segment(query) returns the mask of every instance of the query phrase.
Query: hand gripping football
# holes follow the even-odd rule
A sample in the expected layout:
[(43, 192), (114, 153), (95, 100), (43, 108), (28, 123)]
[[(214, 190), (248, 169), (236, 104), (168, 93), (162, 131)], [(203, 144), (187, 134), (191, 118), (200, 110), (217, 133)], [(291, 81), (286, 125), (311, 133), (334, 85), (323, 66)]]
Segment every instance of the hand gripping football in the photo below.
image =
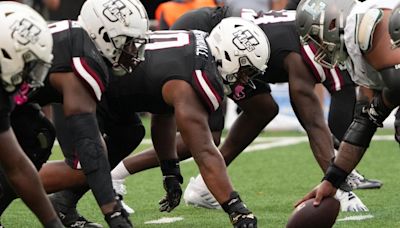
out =
[(339, 201), (332, 197), (328, 197), (323, 199), (318, 207), (313, 206), (314, 198), (306, 201), (297, 206), (289, 218), (286, 228), (331, 228), (335, 222), (338, 215), (340, 209), (340, 205)]

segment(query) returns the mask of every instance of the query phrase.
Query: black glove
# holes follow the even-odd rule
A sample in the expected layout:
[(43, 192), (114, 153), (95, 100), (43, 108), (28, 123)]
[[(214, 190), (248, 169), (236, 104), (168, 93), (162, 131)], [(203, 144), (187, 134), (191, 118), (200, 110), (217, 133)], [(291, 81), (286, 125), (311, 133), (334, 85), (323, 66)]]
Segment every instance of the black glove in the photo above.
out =
[(234, 228), (257, 228), (257, 219), (253, 213), (247, 208), (240, 198), (240, 197), (237, 192), (232, 192), (231, 195), (230, 200), (229, 200), (221, 205), (225, 212), (227, 212), (229, 215), (230, 220)]
[(159, 202), (160, 206), (159, 210), (161, 211), (159, 212), (170, 212), (176, 207), (179, 205), (182, 193), (182, 190), (180, 184), (184, 182), (182, 176), (168, 175), (169, 176), (164, 176), (163, 180), (163, 184), (164, 188), (166, 191), (166, 196), (162, 198)]
[(230, 215), (231, 223), (232, 223), (234, 228), (257, 228), (257, 218), (249, 211), (251, 213), (246, 214), (238, 213), (237, 212)]

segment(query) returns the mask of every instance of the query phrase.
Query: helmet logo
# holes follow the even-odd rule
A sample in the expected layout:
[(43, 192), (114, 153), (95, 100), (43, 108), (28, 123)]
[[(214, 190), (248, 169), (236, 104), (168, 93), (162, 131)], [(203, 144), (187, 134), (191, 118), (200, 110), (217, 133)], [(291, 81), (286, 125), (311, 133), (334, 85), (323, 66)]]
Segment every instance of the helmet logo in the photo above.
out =
[(324, 11), (327, 5), (323, 2), (319, 2), (319, 3), (314, 2), (310, 4), (311, 3), (309, 2), (313, 0), (307, 0), (304, 4), (303, 10), (310, 14), (312, 16), (313, 20), (316, 20), (318, 18), (322, 11)]
[(243, 30), (245, 31), (240, 30), (233, 33), (233, 37), (234, 37), (232, 41), (235, 46), (240, 50), (246, 50), (250, 52), (254, 50), (255, 50), (255, 46), (259, 44), (259, 42), (252, 33), (248, 30)]
[(109, 21), (113, 22), (120, 21), (125, 24), (127, 24), (126, 17), (132, 14), (132, 11), (128, 8), (126, 6), (121, 0), (111, 0), (103, 4), (104, 7), (103, 14)]
[(22, 45), (26, 45), (29, 43), (35, 44), (39, 39), (39, 35), (41, 31), (41, 29), (30, 21), (24, 18), (23, 19), (19, 21), (19, 20), (15, 21), (11, 27), (9, 28), (12, 30), (11, 37), (16, 40), (16, 41)]

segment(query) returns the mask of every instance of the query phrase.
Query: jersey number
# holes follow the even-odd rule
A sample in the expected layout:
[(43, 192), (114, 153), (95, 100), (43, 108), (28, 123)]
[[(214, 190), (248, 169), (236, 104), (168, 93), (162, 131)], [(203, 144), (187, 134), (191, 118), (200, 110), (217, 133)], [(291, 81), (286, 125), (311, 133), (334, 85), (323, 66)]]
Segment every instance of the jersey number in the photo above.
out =
[(284, 11), (286, 10), (278, 11), (272, 11), (266, 12), (261, 15), (257, 14), (254, 10), (250, 9), (243, 9), (241, 13), (241, 17), (245, 19), (250, 20), (257, 24), (266, 24), (284, 22), (294, 21), (295, 20), (296, 12), (294, 11)]
[(145, 49), (148, 50), (166, 49), (167, 48), (181, 47), (189, 44), (190, 42), (189, 37), (189, 33), (185, 32), (173, 32), (173, 33), (166, 31), (167, 32), (159, 31), (150, 35), (150, 43), (146, 44)]
[(70, 27), (74, 28), (75, 27), (81, 27), (76, 21), (72, 21), (65, 20), (61, 21), (49, 24), (48, 27), (50, 31), (52, 34), (56, 33), (69, 29)]

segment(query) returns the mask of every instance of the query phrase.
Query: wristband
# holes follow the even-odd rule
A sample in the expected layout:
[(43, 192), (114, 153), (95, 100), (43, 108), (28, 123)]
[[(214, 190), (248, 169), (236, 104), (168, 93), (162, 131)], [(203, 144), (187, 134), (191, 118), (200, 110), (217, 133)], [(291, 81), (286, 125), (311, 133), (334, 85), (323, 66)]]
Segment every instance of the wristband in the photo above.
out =
[(160, 161), (160, 165), (163, 176), (176, 176), (181, 184), (183, 183), (183, 178), (181, 175), (180, 171), (179, 160), (175, 159), (170, 159), (172, 160), (164, 160)]
[(326, 180), (330, 182), (335, 188), (339, 188), (345, 181), (348, 175), (348, 173), (339, 167), (332, 163), (328, 168), (324, 177), (323, 180)]

